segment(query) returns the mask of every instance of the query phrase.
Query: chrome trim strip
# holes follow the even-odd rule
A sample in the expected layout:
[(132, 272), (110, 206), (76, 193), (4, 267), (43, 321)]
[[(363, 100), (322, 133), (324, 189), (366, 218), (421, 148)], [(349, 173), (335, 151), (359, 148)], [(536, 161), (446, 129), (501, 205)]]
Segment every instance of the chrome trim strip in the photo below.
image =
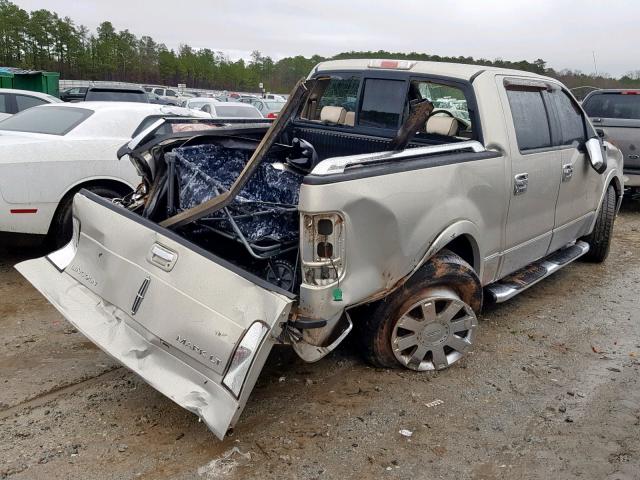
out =
[(393, 151), (387, 151), (371, 154), (363, 154), (329, 158), (322, 161), (315, 167), (311, 173), (313, 175), (326, 175), (343, 173), (348, 166), (373, 162), (400, 160), (453, 151), (469, 149), (476, 153), (487, 151), (480, 142), (473, 140), (468, 141), (439, 145), (411, 148), (397, 152)]

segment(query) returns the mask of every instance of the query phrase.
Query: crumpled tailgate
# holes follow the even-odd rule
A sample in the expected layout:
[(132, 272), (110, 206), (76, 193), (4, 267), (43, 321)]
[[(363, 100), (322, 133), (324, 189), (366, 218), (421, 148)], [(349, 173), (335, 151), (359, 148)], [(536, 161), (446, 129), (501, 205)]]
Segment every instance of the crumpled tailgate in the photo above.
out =
[[(293, 299), (282, 292), (271, 290), (259, 279), (239, 271), (167, 231), (85, 191), (74, 198), (74, 213), (79, 231), (76, 250), (62, 271), (51, 261), (53, 255), (17, 264), (17, 269), (80, 331), (102, 349), (140, 376), (156, 389), (183, 407), (197, 414), (220, 439), (237, 420), (280, 330), (281, 324), (286, 322)], [(245, 368), (239, 376), (236, 366), (238, 361)]]

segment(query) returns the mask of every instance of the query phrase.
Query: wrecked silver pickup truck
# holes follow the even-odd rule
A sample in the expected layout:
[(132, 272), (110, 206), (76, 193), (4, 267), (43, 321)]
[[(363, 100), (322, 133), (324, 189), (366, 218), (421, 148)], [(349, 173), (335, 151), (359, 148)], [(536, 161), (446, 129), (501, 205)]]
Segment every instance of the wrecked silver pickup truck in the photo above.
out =
[(620, 151), (600, 139), (572, 95), (556, 80), (524, 72), (468, 65), (390, 60), (351, 60), (322, 63), (294, 89), (279, 117), (272, 124), (208, 125), (193, 119), (159, 119), (120, 150), (137, 168), (144, 181), (133, 195), (112, 203), (83, 190), (74, 199), (72, 242), (44, 258), (23, 262), (16, 267), (87, 337), (181, 406), (197, 414), (219, 438), (236, 422), (273, 345), (289, 343), (306, 362), (320, 360), (354, 330), (365, 357), (375, 365), (423, 370), (443, 369), (457, 362), (472, 346), (483, 301), (503, 302), (576, 259), (605, 260), (623, 189)]

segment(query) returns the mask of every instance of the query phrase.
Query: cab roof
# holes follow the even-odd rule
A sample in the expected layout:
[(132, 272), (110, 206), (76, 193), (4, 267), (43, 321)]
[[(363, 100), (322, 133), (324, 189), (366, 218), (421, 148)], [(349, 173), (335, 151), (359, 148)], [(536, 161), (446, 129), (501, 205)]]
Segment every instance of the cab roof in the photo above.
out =
[[(496, 74), (523, 76), (547, 80), (552, 80), (545, 76), (526, 71), (488, 66), (456, 63), (425, 61), (415, 61), (407, 59), (347, 59), (345, 60), (333, 60), (319, 63), (314, 69), (312, 73), (327, 71), (354, 70), (373, 71), (385, 70), (412, 73), (436, 75), (464, 80), (469, 80), (485, 72)], [(391, 67), (395, 63), (400, 64), (403, 68)]]

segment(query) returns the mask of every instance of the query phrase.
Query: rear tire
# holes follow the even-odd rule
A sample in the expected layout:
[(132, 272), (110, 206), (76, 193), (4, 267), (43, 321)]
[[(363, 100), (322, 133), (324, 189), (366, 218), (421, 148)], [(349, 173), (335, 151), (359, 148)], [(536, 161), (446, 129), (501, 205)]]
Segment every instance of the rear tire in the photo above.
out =
[(445, 250), (439, 253), (428, 262), (401, 288), (379, 302), (373, 311), (361, 324), (359, 338), (365, 358), (375, 366), (391, 368), (403, 367), (420, 371), (446, 368), (460, 359), (472, 345), (477, 325), (476, 315), (482, 307), (482, 289), (479, 279), (471, 267), (457, 255)]
[[(77, 190), (68, 194), (63, 198), (53, 219), (49, 234), (49, 242), (55, 249), (59, 249), (70, 241), (72, 236), (72, 210), (73, 198)], [(116, 190), (110, 187), (98, 186), (85, 187), (85, 189), (102, 197), (109, 199), (119, 198), (122, 197), (122, 192)]]
[(616, 212), (616, 193), (613, 185), (609, 185), (605, 194), (602, 205), (598, 212), (596, 222), (592, 233), (583, 239), (590, 245), (590, 250), (585, 254), (584, 259), (591, 262), (598, 263), (602, 262), (608, 257)]

